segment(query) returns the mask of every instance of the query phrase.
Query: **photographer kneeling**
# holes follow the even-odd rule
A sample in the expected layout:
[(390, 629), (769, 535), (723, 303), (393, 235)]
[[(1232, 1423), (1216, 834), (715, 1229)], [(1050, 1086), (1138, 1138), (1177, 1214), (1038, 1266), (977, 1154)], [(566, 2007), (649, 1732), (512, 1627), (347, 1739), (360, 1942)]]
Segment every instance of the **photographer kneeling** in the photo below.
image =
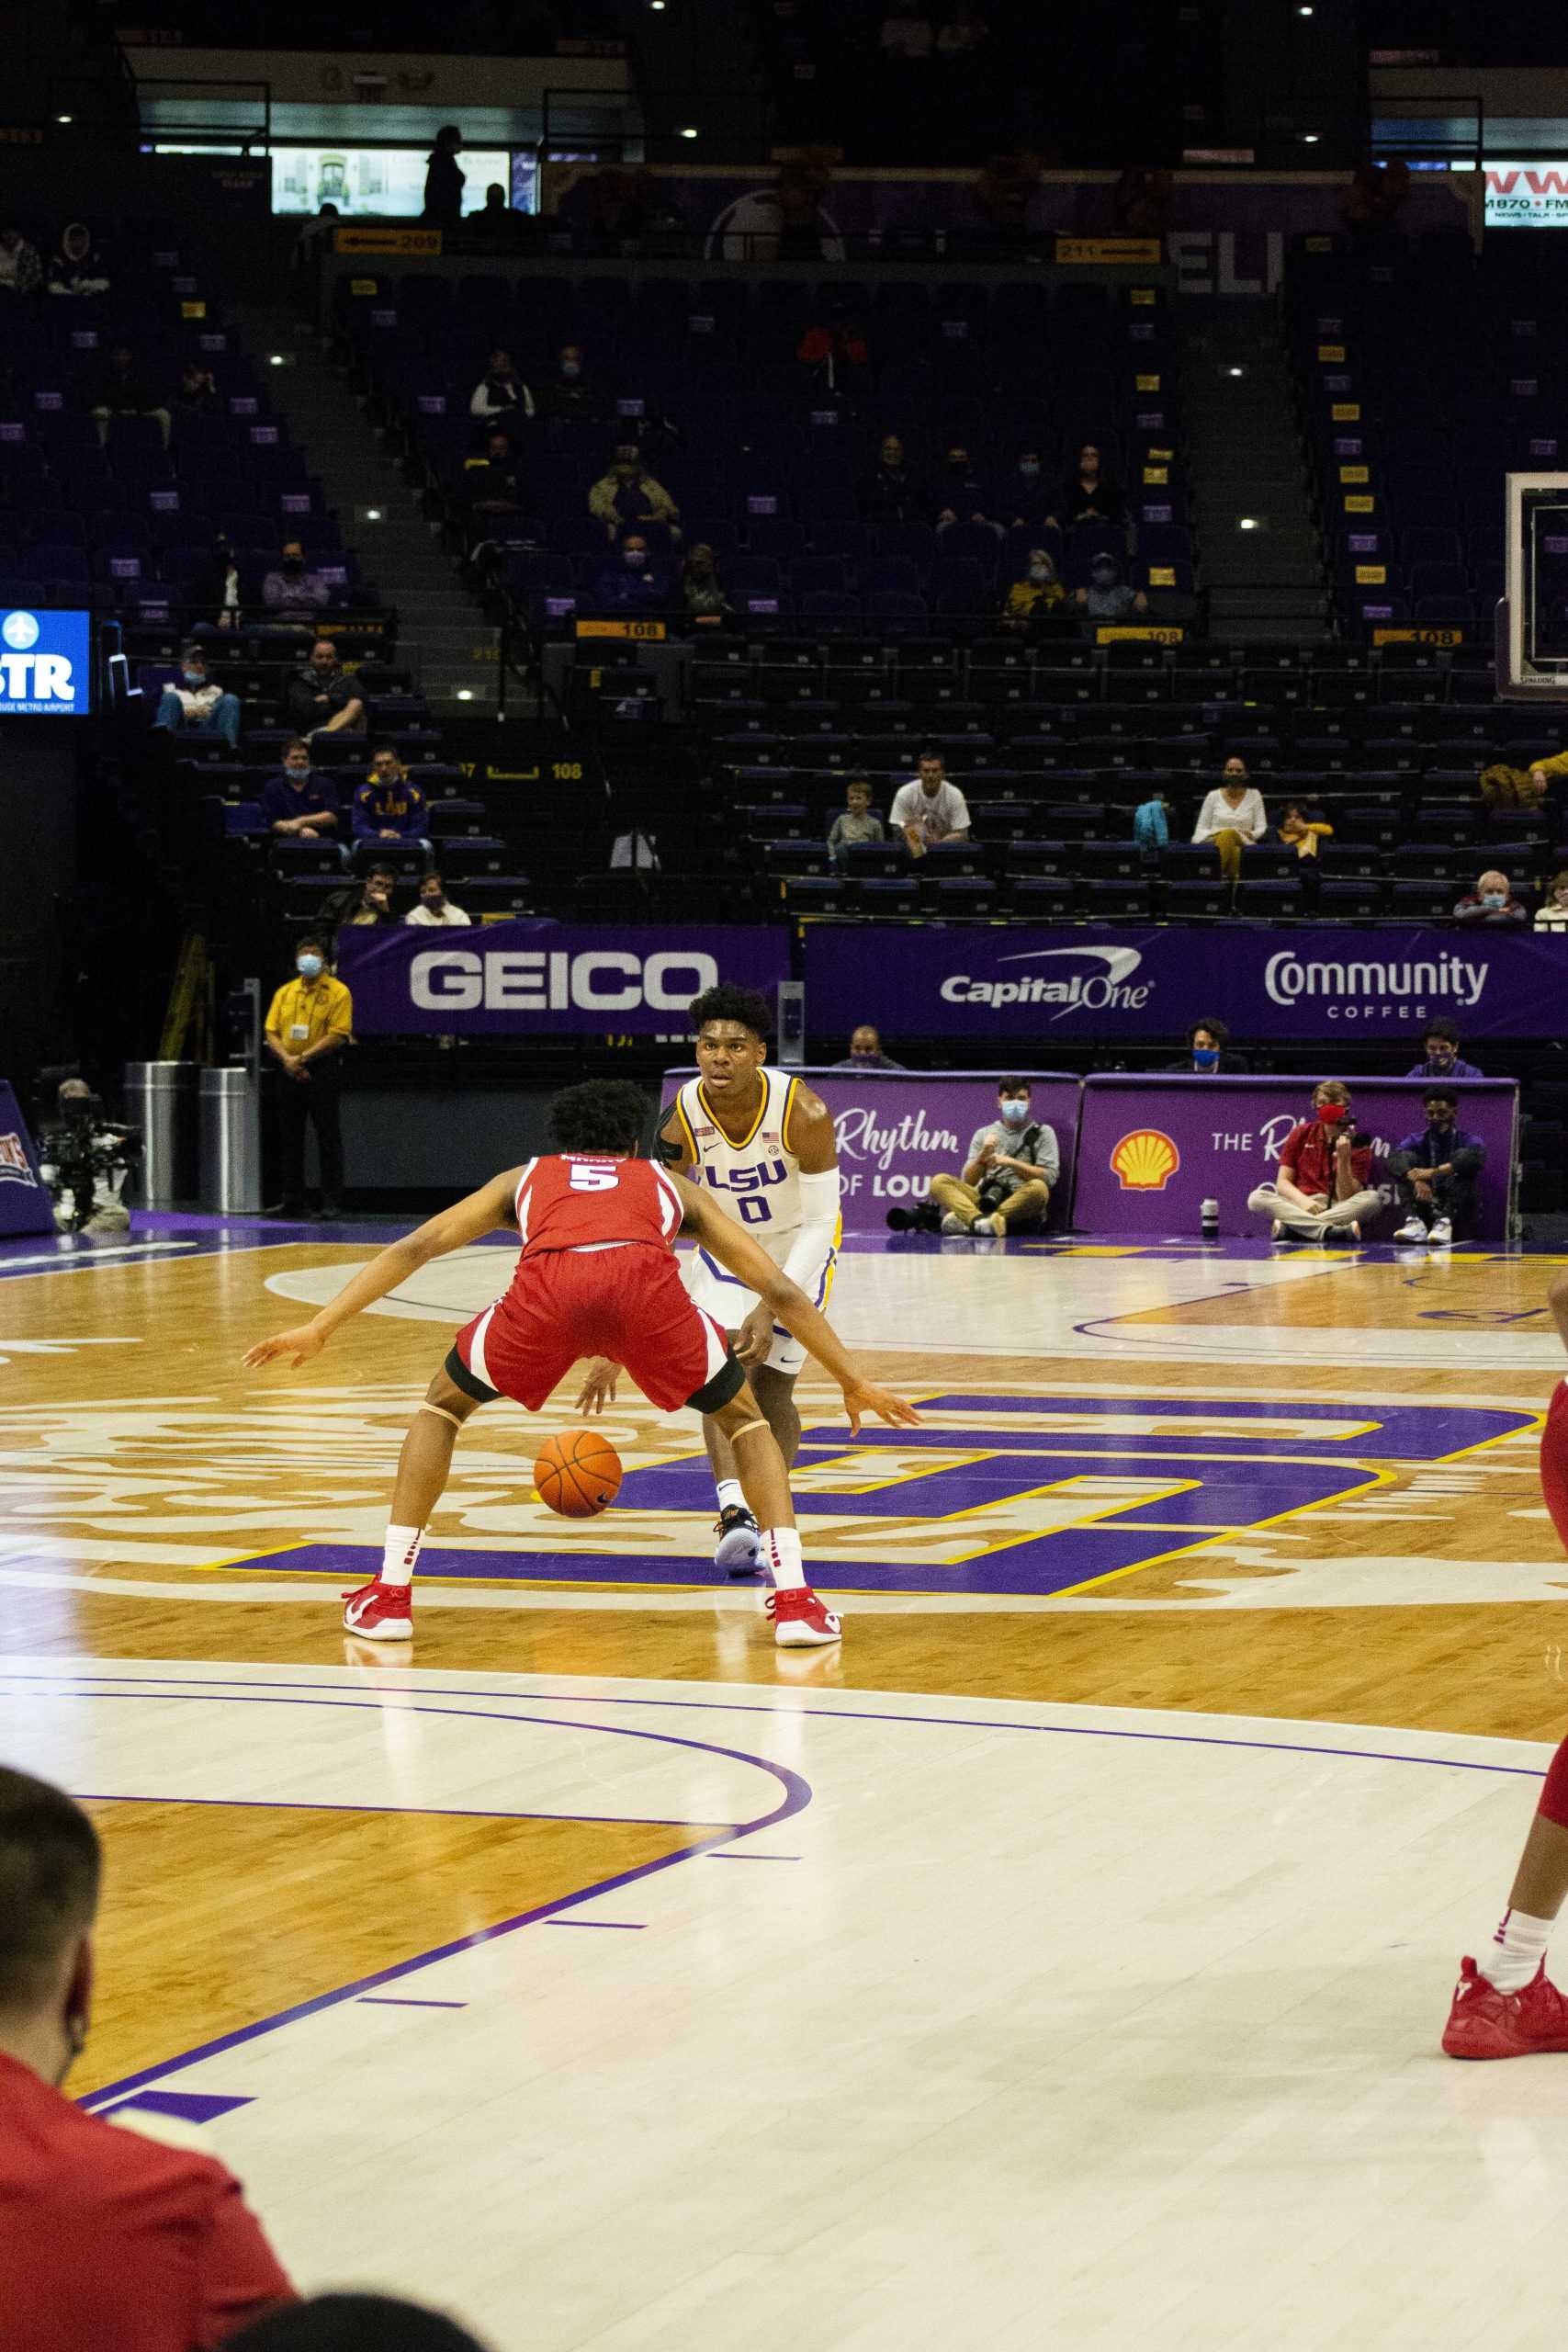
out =
[(1038, 1229), (1043, 1223), (1052, 1190), (1059, 1176), (1060, 1159), (1057, 1138), (1050, 1125), (1029, 1120), (1031, 1088), (1026, 1079), (1005, 1076), (998, 1084), (998, 1119), (976, 1133), (961, 1177), (941, 1172), (931, 1179), (931, 1200), (942, 1213), (941, 1230), (943, 1234), (992, 1236)]
[(58, 1089), (56, 1119), (42, 1127), (39, 1138), (41, 1176), (51, 1195), (55, 1225), (59, 1230), (99, 1235), (128, 1230), (130, 1217), (120, 1198), (129, 1168), (141, 1157), (141, 1130), (106, 1121), (103, 1103), (82, 1079), (74, 1078), (63, 1080)]

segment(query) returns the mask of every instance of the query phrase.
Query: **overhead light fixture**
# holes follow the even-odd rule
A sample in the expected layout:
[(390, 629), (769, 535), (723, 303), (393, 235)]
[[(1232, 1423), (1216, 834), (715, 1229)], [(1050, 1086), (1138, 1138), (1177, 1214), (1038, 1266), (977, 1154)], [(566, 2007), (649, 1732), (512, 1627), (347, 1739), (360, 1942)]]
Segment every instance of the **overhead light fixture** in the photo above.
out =
[(366, 519), (371, 521), (378, 521), (383, 518), (383, 510), (376, 507), (368, 507), (365, 510)]
[(1311, 17), (1314, 12), (1314, 6), (1310, 4), (1310, 0), (1302, 0), (1302, 5), (1298, 6), (1296, 13), (1303, 17)]
[(457, 699), (464, 701), (471, 701), (474, 697), (472, 689), (457, 689)]
[(59, 113), (55, 119), (59, 125), (70, 125), (73, 120), (73, 116), (70, 113)]
[(1226, 371), (1227, 375), (1232, 378), (1241, 378), (1244, 374), (1244, 368), (1240, 366), (1230, 366)]
[(286, 356), (280, 353), (269, 354), (269, 364), (274, 367), (283, 367), (286, 363)]
[(1252, 531), (1259, 527), (1258, 519), (1252, 516), (1243, 516), (1238, 519), (1237, 527), (1243, 531)]
[(697, 128), (691, 126), (682, 127), (680, 135), (683, 140), (695, 141), (699, 135)]
[(1308, 131), (1300, 134), (1301, 143), (1313, 144), (1319, 143), (1319, 134)]

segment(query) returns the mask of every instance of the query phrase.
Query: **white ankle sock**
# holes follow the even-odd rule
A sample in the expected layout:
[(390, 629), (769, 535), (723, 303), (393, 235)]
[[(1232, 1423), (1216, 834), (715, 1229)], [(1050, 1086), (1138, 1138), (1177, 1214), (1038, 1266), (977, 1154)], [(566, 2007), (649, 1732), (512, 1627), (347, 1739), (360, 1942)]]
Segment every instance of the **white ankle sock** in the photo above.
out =
[(1555, 1922), (1512, 1910), (1506, 1912), (1484, 1957), (1478, 1962), (1482, 1973), (1498, 1992), (1518, 1991), (1532, 1979), (1544, 1959), (1549, 1939)]
[(423, 1539), (423, 1529), (388, 1524), (379, 1579), (384, 1584), (407, 1587), (411, 1582)]
[(776, 1589), (801, 1589), (806, 1585), (800, 1540), (796, 1530), (791, 1527), (767, 1531), (763, 1538), (764, 1559)]
[(733, 1477), (716, 1481), (718, 1506), (721, 1513), (729, 1507), (743, 1510), (748, 1509), (740, 1482)]

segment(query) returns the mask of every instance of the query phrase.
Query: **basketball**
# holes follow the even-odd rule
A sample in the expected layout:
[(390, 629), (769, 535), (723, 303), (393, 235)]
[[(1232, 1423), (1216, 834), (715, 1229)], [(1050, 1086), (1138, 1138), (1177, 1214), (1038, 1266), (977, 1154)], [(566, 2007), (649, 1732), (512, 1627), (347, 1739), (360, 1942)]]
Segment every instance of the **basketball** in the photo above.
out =
[(540, 1498), (555, 1512), (573, 1519), (596, 1515), (613, 1502), (622, 1482), (622, 1464), (615, 1450), (601, 1435), (585, 1429), (578, 1429), (547, 1438), (534, 1465), (534, 1478)]

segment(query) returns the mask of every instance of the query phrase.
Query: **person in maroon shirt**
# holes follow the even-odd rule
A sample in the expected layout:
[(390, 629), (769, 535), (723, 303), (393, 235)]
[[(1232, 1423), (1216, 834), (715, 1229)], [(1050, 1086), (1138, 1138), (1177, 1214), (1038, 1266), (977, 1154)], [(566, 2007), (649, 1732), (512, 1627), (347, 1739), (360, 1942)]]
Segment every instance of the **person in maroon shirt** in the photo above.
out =
[(294, 2291), (232, 2176), (217, 2160), (164, 2144), (82, 2109), (59, 2088), (87, 2036), (94, 1973), (93, 1933), (101, 1876), (100, 1841), (87, 1815), (58, 1788), (0, 1766), (0, 2343), (6, 2352), (204, 2352), (265, 2312), (294, 2299)]
[(1275, 1238), (1311, 1239), (1325, 1243), (1353, 1242), (1360, 1239), (1360, 1220), (1375, 1216), (1384, 1204), (1384, 1194), (1373, 1182), (1374, 1156), (1371, 1139), (1356, 1135), (1350, 1115), (1351, 1091), (1341, 1080), (1322, 1080), (1313, 1092), (1311, 1118), (1293, 1126), (1281, 1147), (1276, 1180), (1258, 1186), (1248, 1197), (1248, 1211), (1272, 1219)]

